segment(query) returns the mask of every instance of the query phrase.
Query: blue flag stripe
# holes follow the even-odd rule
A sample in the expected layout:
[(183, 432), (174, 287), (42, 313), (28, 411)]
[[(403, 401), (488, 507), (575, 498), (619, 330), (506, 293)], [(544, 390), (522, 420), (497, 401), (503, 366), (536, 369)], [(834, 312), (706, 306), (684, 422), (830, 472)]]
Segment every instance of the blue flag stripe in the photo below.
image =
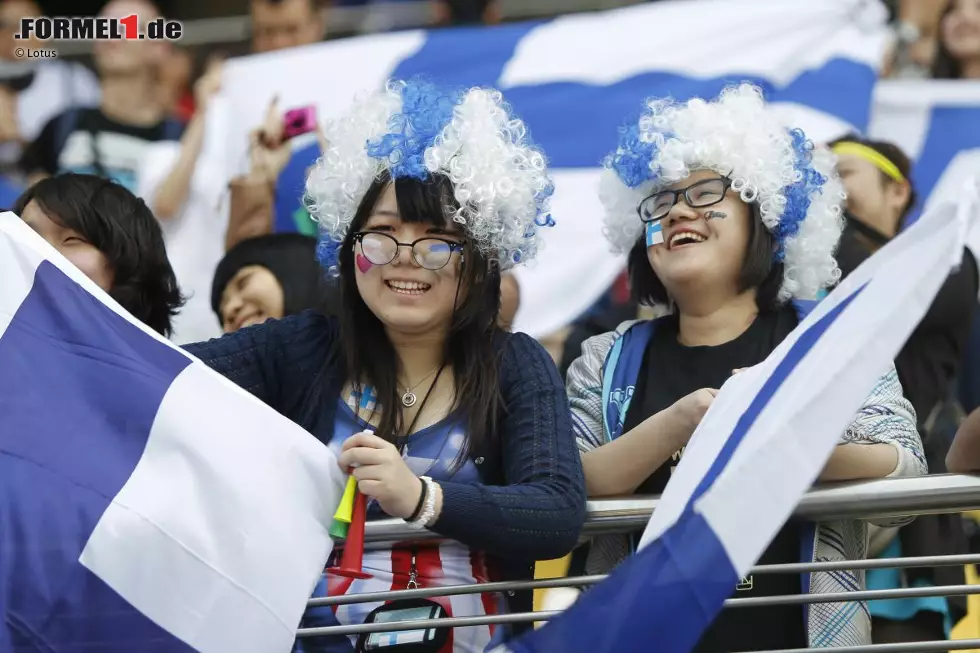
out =
[(449, 87), (497, 86), (507, 63), (511, 60), (518, 45), (529, 32), (549, 21), (530, 21), (495, 27), (467, 27), (429, 31), (424, 44), (416, 53), (402, 61), (391, 74), (394, 79), (409, 79), (416, 76), (422, 76), (435, 83)]
[(738, 421), (732, 433), (693, 493), (688, 504), (689, 509), (707, 491), (729, 463), (735, 451), (762, 412), (788, 377), (832, 324), (867, 286), (865, 283), (830, 310), (800, 336), (774, 370), (748, 408)]
[(703, 517), (688, 510), (662, 536), (614, 570), (608, 579), (590, 589), (568, 610), (545, 628), (534, 631), (511, 644), (513, 653), (538, 653), (556, 651), (657, 651), (661, 653), (674, 653), (691, 650), (714, 619), (738, 581), (724, 548)]
[(509, 88), (504, 93), (519, 116), (527, 122), (531, 136), (543, 147), (553, 167), (596, 167), (615, 145), (617, 130), (628, 118), (639, 111), (644, 100), (651, 97), (671, 97), (681, 102), (696, 97), (714, 97), (728, 84), (747, 81), (760, 85), (770, 101), (799, 103), (825, 112), (864, 130), (867, 126), (870, 113), (870, 92), (875, 80), (875, 73), (867, 66), (850, 60), (836, 59), (805, 73), (781, 89), (764, 78), (734, 73), (713, 79), (694, 79), (664, 72), (652, 72), (636, 76), (610, 86), (592, 86), (575, 83), (557, 83)]
[[(90, 295), (47, 260), (36, 269), (33, 287), (0, 340), (0, 494), (22, 498), (0, 517), (0, 544), (4, 566), (0, 571), (0, 594), (4, 594), (7, 636), (26, 650), (73, 651), (85, 646), (101, 651), (187, 651), (187, 647), (147, 619), (77, 561), (98, 521), (138, 464), (161, 402), (174, 378), (190, 363), (190, 358), (150, 338)], [(43, 642), (49, 649), (26, 644)]]

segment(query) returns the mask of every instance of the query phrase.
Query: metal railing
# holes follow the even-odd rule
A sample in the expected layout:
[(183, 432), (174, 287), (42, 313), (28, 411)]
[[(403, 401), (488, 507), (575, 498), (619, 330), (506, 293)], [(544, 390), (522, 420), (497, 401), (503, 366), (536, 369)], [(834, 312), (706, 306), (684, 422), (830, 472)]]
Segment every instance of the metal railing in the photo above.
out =
[[(888, 479), (817, 487), (806, 494), (794, 513), (796, 517), (814, 521), (842, 519), (878, 519), (915, 515), (953, 513), (980, 509), (980, 476), (956, 475), (932, 475), (918, 478)], [(513, 581), (356, 594), (310, 599), (308, 607), (315, 607), (480, 593), (496, 593), (571, 587), (584, 588), (603, 581), (604, 575), (539, 580)], [(942, 596), (980, 595), (980, 585), (952, 585), (846, 592), (728, 599), (725, 608), (735, 608)], [(534, 611), (507, 614), (299, 629), (296, 636), (301, 638), (329, 635), (348, 635), (441, 627), (456, 627), (543, 622), (557, 615), (559, 611)], [(659, 500), (656, 496), (588, 501), (583, 537), (605, 534), (632, 532), (644, 528)], [(980, 564), (980, 554), (800, 563), (757, 566), (750, 574), (791, 574), (840, 570), (956, 566)], [(378, 548), (396, 542), (439, 540), (436, 533), (411, 529), (400, 518), (368, 522), (366, 529), (367, 548)], [(980, 648), (980, 639), (848, 647), (834, 650), (846, 653), (901, 653), (915, 651), (942, 651)]]

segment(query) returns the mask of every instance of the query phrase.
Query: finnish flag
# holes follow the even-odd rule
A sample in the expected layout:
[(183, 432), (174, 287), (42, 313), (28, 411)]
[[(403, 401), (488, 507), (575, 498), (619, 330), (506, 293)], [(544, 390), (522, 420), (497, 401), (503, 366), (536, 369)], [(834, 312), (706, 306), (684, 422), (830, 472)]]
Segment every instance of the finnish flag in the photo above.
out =
[(733, 377), (724, 385), (693, 436), (642, 537), (640, 551), (550, 623), (508, 646), (510, 653), (612, 653), (620, 651), (656, 650), (660, 653), (688, 653), (710, 625), (740, 579), (749, 572), (821, 472), (843, 432), (927, 310), (950, 271), (960, 264), (966, 234), (978, 211), (976, 185), (970, 184), (963, 193), (972, 201), (939, 205), (864, 263), (812, 311), (764, 362)]
[(60, 653), (70, 651), (264, 653), (290, 650), (302, 612), (332, 548), (328, 530), (345, 482), (332, 453), (306, 432), (137, 322), (13, 214), (0, 214), (0, 616), (0, 651)]

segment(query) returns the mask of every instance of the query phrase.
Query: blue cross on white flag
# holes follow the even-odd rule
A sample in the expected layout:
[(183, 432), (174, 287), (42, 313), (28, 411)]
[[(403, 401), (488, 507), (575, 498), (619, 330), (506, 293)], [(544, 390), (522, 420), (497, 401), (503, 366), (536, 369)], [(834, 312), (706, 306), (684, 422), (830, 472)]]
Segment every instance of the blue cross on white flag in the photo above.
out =
[(14, 215), (0, 214), (0, 469), (0, 651), (112, 651), (272, 653), (290, 651), (301, 615), (333, 545), (327, 532), (345, 481), (333, 454), (309, 434), (138, 323)]
[(972, 201), (938, 206), (858, 268), (814, 310), (763, 363), (731, 378), (722, 388), (695, 433), (643, 535), (639, 552), (552, 622), (508, 646), (511, 653), (607, 653), (653, 649), (660, 653), (688, 653), (722, 608), (737, 582), (749, 572), (822, 470), (844, 430), (925, 313), (950, 271), (959, 265), (968, 226), (975, 221), (978, 207), (976, 185), (969, 185), (965, 193)]

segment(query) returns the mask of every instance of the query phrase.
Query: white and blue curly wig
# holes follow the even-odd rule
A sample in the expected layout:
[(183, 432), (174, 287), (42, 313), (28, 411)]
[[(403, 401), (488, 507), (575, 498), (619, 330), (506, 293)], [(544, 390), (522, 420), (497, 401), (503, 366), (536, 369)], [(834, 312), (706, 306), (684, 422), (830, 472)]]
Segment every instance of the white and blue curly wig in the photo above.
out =
[(834, 255), (844, 224), (842, 209), (845, 193), (835, 169), (835, 156), (827, 149), (816, 149), (801, 129), (787, 129), (766, 106), (761, 90), (747, 83), (725, 89), (714, 102), (696, 98), (684, 103), (656, 99), (648, 101), (638, 121), (621, 129), (617, 150), (606, 157), (599, 194), (605, 211), (604, 233), (617, 252), (626, 252), (636, 244), (644, 229), (636, 210), (641, 201), (652, 193), (689, 176), (693, 171), (707, 169), (731, 177), (733, 190), (740, 193), (742, 201), (756, 205), (762, 221), (778, 243), (773, 259), (783, 262), (784, 272), (778, 300), (815, 299), (821, 291), (837, 282), (841, 276)]
[(424, 81), (390, 81), (383, 91), (358, 98), (346, 114), (324, 125), (329, 148), (309, 173), (306, 184), (306, 206), (319, 227), (318, 259), (325, 268), (335, 272), (337, 243), (344, 240), (361, 201), (373, 183), (387, 172), (391, 179), (412, 178), (423, 181), (439, 174), (451, 180), (458, 208), (453, 208), (452, 219), (462, 226), (466, 236), (483, 255), (504, 270), (534, 258), (540, 245), (538, 229), (555, 225), (548, 208), (554, 185), (547, 173), (545, 155), (530, 142), (525, 124), (514, 116), (499, 91), (492, 89), (445, 90)]

